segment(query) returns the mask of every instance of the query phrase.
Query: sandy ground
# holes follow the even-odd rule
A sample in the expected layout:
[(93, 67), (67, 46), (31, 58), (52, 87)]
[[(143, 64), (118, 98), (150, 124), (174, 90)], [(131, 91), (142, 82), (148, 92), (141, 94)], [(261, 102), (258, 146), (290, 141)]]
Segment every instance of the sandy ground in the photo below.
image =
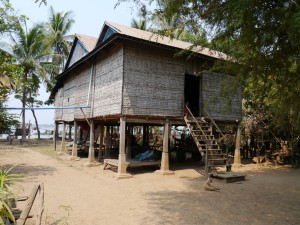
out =
[[(191, 162), (175, 165), (171, 164), (171, 169), (175, 170), (175, 175), (163, 176), (154, 172), (156, 168), (141, 168), (128, 171), (133, 174), (133, 178), (121, 180), (113, 179), (114, 172), (109, 170), (103, 170), (103, 164), (96, 167), (86, 167), (87, 159), (82, 159), (76, 162), (67, 160), (65, 156), (57, 157), (40, 153), (43, 148), (48, 147), (44, 144), (34, 147), (14, 146), (9, 148), (0, 144), (0, 165), (7, 167), (18, 164), (13, 172), (22, 173), (26, 176), (26, 180), (20, 183), (22, 188), (14, 187), (20, 196), (29, 195), (34, 185), (42, 182), (45, 187), (45, 209), (44, 220), (48, 220), (47, 224), (91, 225), (112, 224), (180, 224), (184, 225), (201, 224), (213, 225), (218, 224), (256, 224), (291, 225), (300, 224), (300, 169), (296, 170), (289, 167), (264, 167), (256, 165), (247, 165), (233, 170), (247, 175), (246, 180), (242, 182), (228, 183), (214, 179), (214, 185), (221, 188), (221, 192), (214, 192), (204, 191), (203, 186), (205, 179), (198, 171), (202, 169), (198, 163)], [(26, 224), (35, 224), (33, 218)], [(53, 220), (62, 220), (61, 223), (54, 223)], [(23, 203), (18, 203), (21, 209)], [(34, 207), (31, 214), (35, 213)], [(72, 210), (67, 212), (68, 207)]]

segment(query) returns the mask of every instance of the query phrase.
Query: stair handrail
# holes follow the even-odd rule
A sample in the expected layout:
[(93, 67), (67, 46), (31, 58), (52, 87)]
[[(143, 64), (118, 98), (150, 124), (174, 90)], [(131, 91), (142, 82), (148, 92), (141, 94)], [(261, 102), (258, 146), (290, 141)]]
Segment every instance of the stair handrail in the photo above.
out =
[(206, 113), (210, 120), (216, 128), (219, 133), (220, 133), (222, 137), (218, 139), (220, 141), (225, 138), (225, 136), (222, 132), (221, 130), (217, 125), (208, 112), (204, 107), (204, 110)]
[(205, 138), (207, 143), (210, 141), (207, 137), (203, 130), (202, 129), (200, 125), (192, 113), (187, 105), (185, 103), (185, 107), (189, 113), (190, 117), (191, 115), (194, 121), (195, 121), (197, 125), (200, 129), (200, 130)]
[[(210, 141), (207, 137), (200, 125), (192, 113), (189, 108), (186, 104), (184, 104), (185, 108), (194, 121), (200, 129), (201, 132), (205, 138), (206, 145), (205, 154), (205, 175), (207, 179), (209, 176), (208, 158), (208, 146)], [(188, 115), (184, 115), (185, 120), (186, 124), (188, 119), (187, 116)], [(195, 138), (192, 131), (190, 131), (193, 138), (196, 143)], [(197, 142), (199, 143), (199, 142), (196, 137)], [(197, 144), (199, 151), (200, 151), (199, 147)]]

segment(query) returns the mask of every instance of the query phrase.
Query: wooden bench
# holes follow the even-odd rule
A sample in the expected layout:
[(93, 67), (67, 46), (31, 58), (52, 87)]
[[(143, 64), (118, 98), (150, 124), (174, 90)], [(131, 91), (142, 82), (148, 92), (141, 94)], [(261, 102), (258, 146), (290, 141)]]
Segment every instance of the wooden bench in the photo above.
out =
[[(135, 167), (152, 166), (159, 166), (160, 168), (161, 162), (162, 161), (139, 161), (130, 159), (126, 161), (126, 170), (130, 167)], [(116, 169), (118, 168), (118, 159), (104, 159), (104, 170), (107, 169), (108, 166), (112, 167)]]

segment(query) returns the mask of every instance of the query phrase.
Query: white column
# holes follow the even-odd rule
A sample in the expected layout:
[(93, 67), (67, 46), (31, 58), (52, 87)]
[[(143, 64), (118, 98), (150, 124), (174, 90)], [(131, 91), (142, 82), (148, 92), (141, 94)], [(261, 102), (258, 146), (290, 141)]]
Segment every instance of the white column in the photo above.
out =
[(74, 121), (74, 135), (73, 144), (72, 153), (72, 157), (73, 159), (77, 159), (78, 157), (77, 147), (78, 135), (78, 130), (77, 121)]
[(94, 121), (95, 120), (91, 119), (90, 124), (90, 138), (89, 153), (88, 157), (89, 161), (89, 162), (93, 162), (95, 161), (94, 146)]
[(170, 123), (168, 119), (165, 120), (164, 129), (163, 145), (163, 149), (161, 161), (161, 166), (160, 170), (155, 171), (163, 175), (170, 175), (174, 174), (174, 172), (169, 170), (169, 151), (168, 153), (169, 146), (170, 128)]
[(56, 147), (57, 135), (57, 130), (58, 132), (57, 125), (58, 127), (57, 122), (54, 122), (53, 138), (53, 140), (54, 151), (56, 151)]
[(127, 167), (126, 162), (125, 148), (126, 148), (125, 144), (126, 136), (126, 119), (125, 117), (121, 117), (120, 120), (120, 136), (119, 153), (118, 166), (118, 170), (116, 178), (120, 179), (121, 178), (128, 178), (132, 176), (126, 172)]
[(65, 153), (66, 141), (65, 143), (66, 135), (66, 123), (64, 120), (63, 124), (62, 137), (61, 148), (61, 152)]
[(237, 129), (236, 140), (235, 149), (234, 160), (234, 164), (232, 165), (236, 166), (240, 166), (241, 164), (240, 150), (241, 142), (241, 132), (240, 123), (238, 123)]

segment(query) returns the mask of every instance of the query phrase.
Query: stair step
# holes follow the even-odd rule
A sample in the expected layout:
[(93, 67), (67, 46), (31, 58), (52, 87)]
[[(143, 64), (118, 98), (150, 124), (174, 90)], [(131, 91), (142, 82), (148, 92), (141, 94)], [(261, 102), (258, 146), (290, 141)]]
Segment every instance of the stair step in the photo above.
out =
[[(214, 135), (206, 134), (205, 135), (201, 134), (197, 134), (193, 136), (200, 137), (204, 136), (209, 137), (214, 137)], [(212, 140), (214, 139), (209, 139)]]
[(187, 118), (186, 121), (190, 123), (196, 123), (196, 122), (200, 124), (208, 124), (208, 122), (207, 121), (199, 120), (195, 119), (197, 120)]
[(229, 159), (226, 158), (217, 158), (213, 159), (208, 159), (208, 161), (225, 161)]
[[(201, 129), (205, 132), (211, 132), (211, 130), (206, 129), (206, 128), (201, 126)], [(202, 130), (198, 129), (191, 129), (192, 132), (199, 132)], [(209, 128), (208, 126), (207, 128)]]
[(219, 165), (208, 165), (209, 169), (211, 167), (223, 167), (227, 164), (223, 164)]
[(224, 156), (224, 154), (207, 154), (207, 156)]

